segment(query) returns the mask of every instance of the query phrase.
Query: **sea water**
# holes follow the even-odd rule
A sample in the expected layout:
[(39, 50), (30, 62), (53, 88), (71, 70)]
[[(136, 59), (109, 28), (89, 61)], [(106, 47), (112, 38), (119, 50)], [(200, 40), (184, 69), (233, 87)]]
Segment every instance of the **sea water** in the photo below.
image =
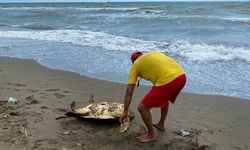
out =
[[(145, 52), (154, 51), (160, 51), (177, 60), (184, 68), (188, 79), (184, 91), (188, 92), (231, 96), (250, 99), (250, 2), (125, 2), (115, 3), (108, 2), (104, 3), (36, 3), (28, 4), (0, 3), (0, 56), (4, 56), (33, 59), (44, 65), (53, 68), (67, 70), (79, 73), (82, 75), (115, 82), (126, 83), (129, 70), (131, 66), (130, 55), (132, 52), (137, 50)], [(149, 82), (144, 81), (143, 84), (151, 85)]]

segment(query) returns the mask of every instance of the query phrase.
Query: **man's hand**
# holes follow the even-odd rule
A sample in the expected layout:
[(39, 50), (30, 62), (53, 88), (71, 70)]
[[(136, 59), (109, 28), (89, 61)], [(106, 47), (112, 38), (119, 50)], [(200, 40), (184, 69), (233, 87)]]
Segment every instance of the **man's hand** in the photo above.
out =
[(128, 115), (129, 107), (132, 97), (135, 85), (136, 84), (129, 84), (128, 83), (127, 88), (124, 100), (124, 109), (123, 114), (120, 116), (119, 120), (122, 125), (125, 121), (126, 123), (126, 120), (124, 119), (128, 118)]
[(124, 113), (120, 116), (119, 120), (122, 125), (126, 120), (128, 116), (129, 115), (125, 112), (122, 112)]

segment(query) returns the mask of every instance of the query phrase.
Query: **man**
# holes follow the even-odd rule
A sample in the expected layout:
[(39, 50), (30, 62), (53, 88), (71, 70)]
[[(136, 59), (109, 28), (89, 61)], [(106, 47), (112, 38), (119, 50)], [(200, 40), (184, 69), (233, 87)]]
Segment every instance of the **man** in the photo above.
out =
[[(134, 89), (138, 77), (151, 81), (153, 85), (152, 89), (149, 92), (140, 102), (138, 106), (138, 111), (140, 112), (142, 119), (146, 126), (148, 131), (146, 134), (139, 137), (139, 142), (144, 143), (153, 141), (157, 140), (154, 128), (155, 127), (161, 131), (165, 131), (165, 127), (164, 125), (168, 112), (169, 102), (174, 103), (177, 97), (181, 90), (184, 86), (186, 82), (186, 78), (185, 73), (182, 67), (174, 60), (170, 58), (162, 53), (158, 52), (151, 52), (144, 54), (141, 52), (134, 52), (131, 56), (132, 66), (130, 70), (128, 81), (127, 88), (124, 100), (124, 111), (120, 118), (120, 122), (123, 123), (128, 116), (128, 112)], [(157, 123), (153, 124), (150, 109), (154, 107), (161, 107), (161, 115), (160, 119)]]

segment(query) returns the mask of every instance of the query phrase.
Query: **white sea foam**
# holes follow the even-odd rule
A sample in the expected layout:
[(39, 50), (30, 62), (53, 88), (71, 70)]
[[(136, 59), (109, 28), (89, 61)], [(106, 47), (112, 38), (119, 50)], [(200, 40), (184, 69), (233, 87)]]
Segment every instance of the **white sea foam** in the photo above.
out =
[(108, 10), (115, 11), (129, 11), (146, 10), (157, 10), (157, 8), (152, 8), (130, 7), (0, 7), (0, 10), (60, 10), (64, 9), (62, 10), (69, 9), (76, 10), (93, 11), (110, 11)]
[(182, 56), (192, 60), (241, 60), (245, 61), (250, 62), (250, 49), (245, 47), (233, 47), (222, 45), (211, 45), (203, 43), (192, 44), (186, 41), (178, 41), (173, 43), (152, 41), (147, 41), (130, 37), (120, 36), (102, 32), (91, 31), (87, 30), (50, 30), (42, 31), (0, 31), (0, 37), (15, 38), (24, 38), (36, 40), (42, 40), (53, 41), (57, 42), (70, 43), (83, 46), (98, 47), (110, 50), (133, 51), (133, 50), (150, 51), (156, 50), (158, 51), (165, 52)]
[(186, 41), (180, 41), (173, 43), (169, 48), (171, 53), (175, 53), (193, 60), (234, 60), (234, 59), (238, 60), (242, 60), (250, 62), (250, 49), (245, 47), (231, 47), (223, 45), (210, 45), (203, 43), (196, 44), (192, 44)]
[(68, 9), (77, 10), (94, 11), (108, 10), (127, 11), (134, 11), (139, 9), (140, 8), (134, 7), (127, 7), (129, 8), (122, 7), (120, 8), (116, 7), (118, 8), (112, 7), (0, 7), (0, 10), (63, 10)]
[(60, 7), (56, 8), (58, 7), (0, 7), (0, 10), (53, 10), (64, 9), (62, 8), (58, 8)]
[(91, 7), (87, 8), (81, 7), (67, 7), (67, 9), (74, 9), (78, 10), (91, 11), (135, 11), (139, 9), (140, 8), (134, 7), (128, 7), (130, 8), (122, 7), (118, 7), (120, 8), (116, 7), (118, 8), (112, 7)]
[(202, 19), (217, 20), (221, 20), (233, 22), (248, 23), (250, 23), (250, 18), (248, 17), (228, 17), (212, 16), (196, 15), (168, 15), (167, 17), (170, 19), (190, 19), (194, 18), (198, 19)]
[(101, 12), (102, 11), (111, 11), (132, 13), (153, 14), (164, 14), (166, 13), (165, 10), (157, 9), (159, 8), (150, 7), (146, 8), (148, 7), (0, 7), (0, 10), (20, 10), (18, 11), (27, 10), (68, 10), (91, 11)]
[(51, 30), (49, 31), (0, 31), (0, 37), (21, 38), (25, 38), (37, 40), (44, 40), (60, 42), (68, 43), (72, 43), (78, 45), (86, 46), (99, 47), (110, 50), (126, 50), (124, 51), (131, 50), (142, 50), (144, 51), (157, 49), (157, 42), (149, 41), (145, 41), (138, 39), (121, 36), (118, 36), (102, 32), (96, 32), (85, 30)]
[(244, 17), (246, 18), (241, 17), (243, 18), (229, 17), (227, 18), (221, 18), (224, 20), (235, 22), (248, 23), (250, 23), (250, 18)]

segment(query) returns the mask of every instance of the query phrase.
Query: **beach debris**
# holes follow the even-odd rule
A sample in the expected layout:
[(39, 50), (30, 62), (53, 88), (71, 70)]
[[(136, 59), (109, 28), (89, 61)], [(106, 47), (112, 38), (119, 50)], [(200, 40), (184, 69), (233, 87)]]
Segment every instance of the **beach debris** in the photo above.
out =
[[(107, 119), (105, 120), (112, 119), (120, 121), (119, 120), (119, 119), (122, 113), (123, 113), (124, 105), (120, 103), (110, 102), (96, 102), (93, 97), (94, 97), (93, 94), (90, 96), (89, 103), (86, 107), (76, 108), (75, 106), (75, 102), (72, 102), (71, 105), (71, 111), (66, 113), (65, 115), (68, 116), (75, 116), (83, 118), (94, 119)], [(126, 121), (121, 124), (120, 123), (120, 128), (119, 132), (122, 133), (128, 130), (129, 129), (130, 121), (134, 116), (134, 113), (130, 111), (129, 111), (127, 120), (125, 119)]]
[(25, 127), (21, 125), (20, 128), (19, 132), (23, 135), (21, 136), (26, 138), (28, 135), (28, 133)]
[(21, 144), (25, 144), (28, 142), (28, 138), (27, 138), (28, 136), (28, 132), (25, 126), (24, 125), (20, 125), (19, 131), (20, 135), (20, 139), (19, 137)]
[(201, 130), (192, 128), (189, 130), (190, 134), (200, 135), (202, 132)]
[(15, 103), (13, 104), (17, 103), (17, 99), (14, 97), (9, 97), (8, 102), (9, 103)]
[(200, 144), (197, 136), (194, 136), (191, 141), (193, 146), (198, 147), (199, 147)]
[(7, 119), (12, 116), (17, 116), (21, 115), (17, 112), (10, 112), (6, 113), (2, 115), (1, 116), (0, 118), (3, 119), (1, 118)]
[(179, 131), (174, 131), (175, 134), (180, 135), (184, 137), (190, 135), (190, 132), (186, 131), (184, 130), (186, 129), (182, 129)]
[(64, 131), (64, 134), (67, 135), (72, 135), (78, 133), (75, 131)]
[(74, 149), (69, 149), (62, 147), (62, 150), (76, 150)]
[(2, 118), (6, 119), (9, 118), (10, 115), (8, 114), (6, 114), (1, 117)]
[(15, 104), (16, 102), (17, 104), (17, 99), (14, 97), (10, 97), (6, 100), (0, 100), (0, 102), (2, 102), (6, 103), (6, 102)]

